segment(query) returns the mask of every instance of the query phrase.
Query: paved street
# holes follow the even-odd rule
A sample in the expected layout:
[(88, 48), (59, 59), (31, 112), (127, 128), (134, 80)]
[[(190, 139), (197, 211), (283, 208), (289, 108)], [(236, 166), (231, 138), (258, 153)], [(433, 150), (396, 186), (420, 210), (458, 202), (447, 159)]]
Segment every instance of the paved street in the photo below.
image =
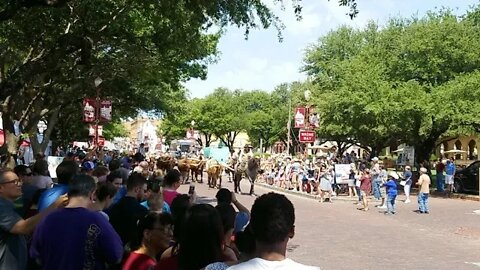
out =
[[(320, 266), (323, 270), (379, 269), (406, 269), (439, 270), (443, 269), (468, 270), (480, 269), (480, 215), (472, 213), (480, 208), (480, 202), (432, 198), (430, 202), (431, 213), (427, 215), (420, 215), (413, 212), (417, 206), (416, 202), (409, 204), (397, 201), (398, 213), (394, 216), (385, 216), (373, 207), (367, 213), (357, 210), (355, 205), (346, 201), (337, 201), (333, 203), (320, 203), (314, 200), (288, 194), (295, 207), (296, 213), (296, 235), (289, 243), (289, 257), (302, 263)], [(209, 189), (206, 184), (196, 184), (196, 190), (199, 197), (204, 202), (215, 202), (214, 197), (217, 190)], [(250, 208), (255, 198), (247, 195), (238, 195), (237, 199)], [(267, 193), (268, 189), (256, 186), (257, 194)], [(247, 183), (246, 179), (242, 183), (242, 191), (248, 191)], [(179, 191), (187, 193), (189, 185), (183, 185)], [(233, 184), (226, 183), (225, 187), (233, 190)]]

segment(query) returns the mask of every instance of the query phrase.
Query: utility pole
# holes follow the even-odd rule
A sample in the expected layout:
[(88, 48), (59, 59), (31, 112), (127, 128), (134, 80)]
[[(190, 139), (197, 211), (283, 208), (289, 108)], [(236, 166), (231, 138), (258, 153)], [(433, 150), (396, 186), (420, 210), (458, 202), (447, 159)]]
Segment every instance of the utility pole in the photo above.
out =
[(94, 144), (97, 148), (98, 147), (99, 141), (99, 133), (98, 128), (100, 120), (101, 103), (100, 98), (100, 87), (99, 87), (102, 82), (102, 78), (98, 77), (94, 80), (94, 82), (96, 89), (96, 93), (95, 112), (95, 133)]
[(291, 94), (290, 92), (289, 105), (288, 110), (289, 110), (288, 114), (287, 131), (288, 132), (287, 137), (287, 154), (290, 155), (290, 149), (291, 131), (291, 112), (292, 110), (291, 105), (292, 101)]

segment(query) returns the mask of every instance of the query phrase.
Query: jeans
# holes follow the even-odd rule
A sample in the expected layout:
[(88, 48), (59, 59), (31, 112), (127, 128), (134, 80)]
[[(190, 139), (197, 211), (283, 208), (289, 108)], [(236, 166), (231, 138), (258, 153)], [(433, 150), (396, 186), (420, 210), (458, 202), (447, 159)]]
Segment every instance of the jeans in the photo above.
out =
[(395, 202), (397, 195), (388, 195), (387, 204), (387, 212), (390, 213), (394, 213), (396, 212), (395, 207)]
[(358, 197), (358, 201), (361, 202), (363, 198), (362, 197), (360, 190), (360, 187), (355, 186), (357, 187), (355, 187), (357, 192)]
[(381, 181), (375, 180), (374, 180), (372, 184), (373, 190), (373, 192), (375, 199), (379, 200), (381, 197), (381, 190), (380, 192), (381, 185)]
[(419, 208), (420, 212), (427, 212), (429, 211), (428, 206), (428, 200), (429, 194), (427, 193), (419, 193), (418, 196), (418, 200)]
[(437, 173), (436, 178), (436, 187), (437, 191), (442, 192), (444, 192), (444, 178), (443, 173)]

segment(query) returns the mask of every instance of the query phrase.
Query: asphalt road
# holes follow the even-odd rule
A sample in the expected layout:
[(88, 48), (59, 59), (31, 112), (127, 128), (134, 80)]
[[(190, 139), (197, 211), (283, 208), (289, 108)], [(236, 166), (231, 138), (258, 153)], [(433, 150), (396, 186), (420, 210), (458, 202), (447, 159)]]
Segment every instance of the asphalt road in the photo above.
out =
[[(430, 215), (413, 213), (417, 208), (416, 198), (412, 197), (412, 203), (404, 205), (402, 196), (398, 196), (396, 215), (386, 216), (373, 207), (369, 212), (359, 211), (351, 201), (335, 201), (331, 203), (320, 203), (315, 200), (294, 195), (286, 194), (295, 206), (296, 216), (296, 235), (289, 243), (287, 257), (305, 264), (319, 266), (324, 270), (383, 269), (459, 270), (480, 270), (480, 215), (473, 212), (480, 209), (480, 202), (435, 198), (430, 198)], [(216, 189), (209, 189), (206, 184), (196, 184), (196, 191), (200, 202), (215, 204)], [(255, 197), (248, 195), (238, 195), (237, 199), (250, 209)], [(257, 186), (255, 191), (258, 195), (272, 191), (266, 188)], [(248, 191), (248, 181), (242, 180), (242, 191)], [(188, 185), (183, 185), (179, 191), (184, 193), (188, 192)], [(232, 190), (233, 184), (224, 182), (224, 186)]]

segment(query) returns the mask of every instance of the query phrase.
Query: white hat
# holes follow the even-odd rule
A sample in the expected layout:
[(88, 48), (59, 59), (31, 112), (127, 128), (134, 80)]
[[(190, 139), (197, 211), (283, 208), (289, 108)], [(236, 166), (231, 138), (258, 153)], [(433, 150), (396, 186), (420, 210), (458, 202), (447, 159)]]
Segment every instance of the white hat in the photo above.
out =
[(398, 176), (397, 172), (393, 171), (390, 171), (389, 174), (391, 177), (397, 180), (399, 179), (399, 174)]
[(427, 168), (423, 167), (421, 169), (420, 167), (420, 172), (425, 173), (427, 173)]
[(379, 160), (378, 157), (374, 157), (373, 159), (372, 157), (372, 161), (378, 161)]

